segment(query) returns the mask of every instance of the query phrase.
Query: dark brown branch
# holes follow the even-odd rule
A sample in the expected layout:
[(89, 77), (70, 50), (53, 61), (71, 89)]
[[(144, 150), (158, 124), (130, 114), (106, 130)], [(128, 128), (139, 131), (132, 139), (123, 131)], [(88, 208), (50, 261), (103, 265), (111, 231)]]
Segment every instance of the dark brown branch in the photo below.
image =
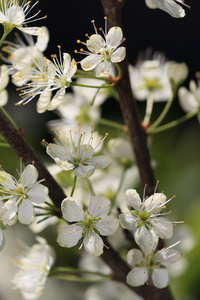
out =
[[(155, 187), (155, 180), (148, 149), (147, 144), (147, 138), (145, 133), (141, 125), (135, 101), (130, 84), (130, 80), (128, 70), (128, 61), (126, 58), (120, 65), (122, 73), (122, 77), (116, 85), (115, 88), (119, 96), (120, 105), (123, 117), (125, 122), (128, 127), (130, 137), (134, 151), (136, 160), (140, 175), (142, 188), (147, 183), (146, 195), (148, 196), (153, 194)], [(101, 0), (105, 15), (108, 19), (108, 27), (110, 28), (116, 26), (122, 27), (121, 12), (125, 0)], [(161, 290), (156, 288), (151, 284), (148, 286), (144, 286), (133, 289), (146, 300), (172, 300), (173, 298), (167, 288)], [(120, 268), (118, 264), (118, 259), (115, 255), (115, 252), (110, 256), (113, 257), (113, 262), (107, 260), (107, 262), (115, 273), (115, 277), (119, 272), (122, 278), (116, 279), (126, 283), (126, 279), (127, 271), (124, 270), (124, 268)], [(104, 261), (106, 259), (104, 253)]]
[(49, 190), (49, 195), (55, 205), (59, 208), (63, 199), (67, 197), (64, 192), (57, 182), (54, 179), (48, 171), (43, 163), (29, 144), (18, 130), (14, 126), (1, 109), (0, 111), (0, 131), (1, 133), (19, 157), (21, 157), (24, 164), (26, 165), (31, 164), (34, 160), (34, 164), (38, 171), (39, 175), (39, 179), (45, 178), (46, 179), (43, 184), (47, 186)]
[[(120, 65), (122, 73), (122, 76), (115, 88), (119, 96), (120, 105), (123, 117), (125, 122), (128, 127), (129, 132), (134, 151), (137, 164), (140, 172), (141, 181), (142, 189), (146, 183), (147, 184), (146, 195), (150, 195), (153, 194), (155, 187), (155, 181), (148, 150), (146, 142), (146, 136), (144, 131), (141, 126), (139, 118), (135, 100), (131, 89), (129, 76), (128, 69), (128, 61), (126, 58)], [(115, 26), (121, 26), (121, 10), (123, 5), (123, 1), (111, 0), (101, 0), (104, 9), (105, 15), (108, 19), (108, 24), (109, 28)]]

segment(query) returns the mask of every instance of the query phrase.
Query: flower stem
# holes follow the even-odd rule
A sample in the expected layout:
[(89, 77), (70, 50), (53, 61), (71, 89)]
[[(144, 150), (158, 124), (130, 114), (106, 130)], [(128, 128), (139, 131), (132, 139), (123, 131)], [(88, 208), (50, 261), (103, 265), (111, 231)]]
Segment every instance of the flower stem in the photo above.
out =
[(118, 129), (125, 131), (126, 131), (126, 126), (113, 121), (102, 118), (101, 117), (98, 121), (98, 124), (112, 127)]
[(151, 133), (152, 131), (153, 130), (162, 122), (170, 108), (172, 103), (174, 99), (175, 93), (173, 93), (172, 97), (169, 99), (164, 108), (162, 112), (156, 121), (147, 129), (147, 133)]
[(143, 121), (143, 125), (145, 126), (149, 124), (153, 108), (153, 102), (154, 98), (153, 97), (153, 93), (150, 92), (148, 95), (147, 100), (146, 107), (146, 111), (145, 116)]
[(53, 274), (57, 272), (64, 273), (68, 273), (81, 274), (85, 274), (94, 275), (106, 278), (106, 279), (110, 279), (112, 277), (109, 275), (98, 272), (95, 272), (87, 270), (78, 269), (70, 267), (52, 267), (50, 275), (51, 274)]
[(146, 132), (150, 133), (158, 133), (172, 128), (176, 126), (193, 117), (198, 113), (199, 113), (199, 109), (197, 109), (193, 111), (176, 120), (162, 126), (158, 127), (154, 129), (152, 129), (149, 131)]
[(75, 82), (71, 82), (70, 86), (71, 85), (72, 86), (76, 86), (90, 88), (95, 88), (99, 89), (104, 88), (110, 88), (114, 86), (115, 84), (114, 83), (107, 85), (105, 84), (101, 86), (93, 86), (89, 85), (81, 84)]
[(70, 196), (71, 198), (73, 196), (75, 189), (77, 180), (77, 176), (74, 176), (74, 180), (72, 190)]

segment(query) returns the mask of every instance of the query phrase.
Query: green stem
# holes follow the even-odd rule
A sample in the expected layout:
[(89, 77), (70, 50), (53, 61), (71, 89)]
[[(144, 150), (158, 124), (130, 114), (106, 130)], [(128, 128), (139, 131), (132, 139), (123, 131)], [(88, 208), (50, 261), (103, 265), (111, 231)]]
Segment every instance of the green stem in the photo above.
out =
[(122, 74), (121, 69), (119, 65), (119, 64), (116, 63), (115, 66), (117, 68), (118, 74), (119, 79), (120, 78)]
[[(68, 267), (52, 267), (49, 276), (71, 281), (88, 282), (98, 282), (108, 280), (112, 279), (111, 278), (111, 276), (98, 272), (94, 272), (86, 270), (82, 270)], [(98, 276), (102, 278), (95, 278), (95, 279), (91, 277), (91, 278), (84, 277), (81, 275), (87, 275)]]
[(147, 133), (151, 133), (152, 131), (153, 130), (162, 122), (170, 108), (174, 99), (175, 93), (173, 93), (172, 97), (169, 99), (165, 106), (165, 107), (160, 115), (156, 121), (147, 129)]
[(71, 198), (73, 196), (76, 185), (77, 180), (77, 176), (74, 176), (74, 180), (72, 190), (70, 196)]
[(57, 278), (63, 280), (78, 282), (105, 282), (106, 280), (110, 280), (110, 278), (104, 278), (98, 279), (82, 277), (79, 277), (75, 275), (55, 274), (48, 276), (51, 277)]
[(150, 131), (150, 133), (158, 133), (172, 128), (176, 126), (193, 117), (199, 113), (199, 109), (197, 109), (193, 111), (180, 118), (177, 120), (171, 122), (162, 126), (158, 127), (153, 130)]
[(98, 88), (93, 97), (89, 105), (92, 106), (93, 106), (95, 101), (96, 97), (100, 90), (100, 88)]
[(150, 92), (148, 95), (146, 105), (146, 111), (145, 116), (143, 122), (143, 124), (144, 126), (149, 124), (153, 108), (153, 102), (154, 98), (153, 97), (153, 93)]
[(45, 204), (49, 206), (52, 210), (59, 211), (60, 213), (60, 209), (56, 207), (55, 206), (55, 205), (48, 203), (50, 202), (45, 201)]
[(111, 203), (111, 207), (110, 211), (111, 211), (115, 204), (116, 198), (118, 194), (119, 193), (123, 183), (124, 182), (125, 174), (126, 169), (124, 168), (122, 173), (121, 176), (119, 185), (117, 191), (116, 191), (114, 199)]
[(83, 75), (75, 75), (74, 74), (73, 79), (82, 78), (95, 79), (103, 81), (101, 80), (103, 80), (107, 82), (109, 82), (109, 79), (104, 77), (97, 77), (94, 75), (85, 74)]
[(113, 121), (104, 119), (105, 118), (101, 118), (98, 120), (98, 124), (103, 125), (109, 126), (114, 128), (119, 129), (124, 131), (125, 129), (125, 125), (123, 125)]
[(76, 86), (90, 88), (110, 88), (114, 86), (115, 85), (113, 82), (113, 84), (98, 86), (94, 86), (82, 84), (79, 84), (75, 82), (71, 82), (70, 86), (71, 85), (72, 86)]
[(49, 212), (47, 213), (35, 214), (35, 216), (44, 216), (53, 215), (52, 212)]
[(9, 144), (5, 142), (6, 143), (0, 143), (0, 147), (10, 147), (10, 145)]

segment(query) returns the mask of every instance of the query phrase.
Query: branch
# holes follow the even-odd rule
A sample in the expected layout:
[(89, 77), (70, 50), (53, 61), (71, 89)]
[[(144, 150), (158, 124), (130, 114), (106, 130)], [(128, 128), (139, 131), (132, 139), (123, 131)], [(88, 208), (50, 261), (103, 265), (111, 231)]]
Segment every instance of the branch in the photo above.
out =
[[(130, 80), (128, 70), (128, 60), (126, 59), (119, 64), (122, 72), (122, 76), (116, 85), (115, 88), (119, 96), (119, 100), (122, 113), (125, 123), (128, 127), (129, 132), (135, 155), (136, 160), (139, 170), (141, 181), (142, 189), (146, 183), (147, 185), (146, 194), (150, 196), (153, 194), (155, 187), (155, 181), (148, 150), (147, 145), (147, 140), (146, 135), (141, 125), (137, 109), (136, 102), (133, 96), (132, 90), (130, 84)], [(118, 26), (122, 27), (121, 22), (121, 10), (123, 5), (123, 1), (111, 0), (101, 0), (104, 10), (105, 14), (108, 18), (108, 24), (109, 28), (114, 26)]]
[[(128, 68), (128, 62), (127, 58), (119, 64), (122, 72), (121, 79), (116, 83), (115, 89), (119, 96), (119, 100), (122, 113), (125, 123), (128, 128), (130, 137), (135, 155), (137, 165), (138, 165), (141, 181), (142, 189), (146, 183), (147, 185), (146, 192), (147, 196), (153, 195), (155, 188), (155, 180), (150, 157), (147, 145), (147, 138), (145, 133), (141, 125), (138, 113), (135, 99), (134, 99), (130, 83)], [(101, 0), (105, 15), (108, 19), (108, 27), (110, 28), (116, 26), (122, 27), (121, 15), (121, 11), (125, 0)], [(144, 286), (133, 289), (146, 300), (174, 300), (167, 288), (163, 289), (156, 289), (151, 282), (149, 286)], [(111, 261), (107, 260), (108, 265), (112, 268), (115, 273), (115, 275), (122, 272), (123, 273), (124, 269), (121, 270), (118, 264), (118, 259), (114, 253), (109, 257), (112, 257)], [(121, 281), (126, 283), (126, 273), (120, 275), (122, 276)], [(114, 260), (111, 267), (111, 262), (113, 258)]]
[(57, 182), (54, 179), (48, 171), (43, 163), (19, 131), (15, 127), (3, 112), (4, 111), (0, 110), (0, 131), (1, 133), (19, 157), (21, 157), (24, 164), (26, 165), (31, 164), (34, 160), (34, 164), (38, 171), (39, 175), (39, 179), (45, 178), (46, 179), (43, 184), (48, 187), (49, 191), (49, 195), (56, 207), (60, 208), (61, 202), (66, 196), (64, 192)]

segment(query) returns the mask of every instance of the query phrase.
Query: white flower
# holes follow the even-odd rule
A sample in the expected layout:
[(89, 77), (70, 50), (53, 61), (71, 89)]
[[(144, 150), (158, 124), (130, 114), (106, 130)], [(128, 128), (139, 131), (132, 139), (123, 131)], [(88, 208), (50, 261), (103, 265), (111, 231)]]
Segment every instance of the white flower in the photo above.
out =
[[(113, 27), (107, 32), (107, 27), (104, 34), (103, 32), (103, 37), (98, 33), (96, 28), (94, 24), (95, 33), (95, 34), (91, 35), (87, 41), (86, 40), (86, 45), (89, 51), (85, 51), (82, 49), (80, 49), (81, 53), (82, 53), (88, 56), (81, 61), (81, 66), (83, 70), (88, 71), (95, 69), (96, 76), (100, 76), (102, 74), (110, 74), (112, 64), (120, 62), (125, 59), (126, 51), (125, 47), (119, 47), (124, 40), (122, 30), (120, 27)], [(81, 41), (79, 40), (76, 42), (81, 43)], [(92, 23), (95, 24), (93, 20)]]
[(37, 181), (38, 175), (37, 169), (32, 165), (28, 164), (22, 172), (20, 172), (19, 177), (20, 177), (18, 181), (12, 176), (8, 173), (1, 169), (0, 174), (0, 187), (1, 191), (0, 202), (4, 203), (3, 207), (0, 209), (4, 209), (7, 219), (12, 219), (18, 213), (18, 219), (20, 223), (27, 224), (31, 222), (35, 215), (33, 203), (44, 203), (47, 199), (48, 189), (43, 185), (39, 183), (44, 180)]
[[(32, 100), (35, 96), (40, 95), (39, 99), (37, 103), (37, 112), (42, 113), (48, 110), (54, 110), (63, 100), (65, 93), (66, 88), (70, 86), (72, 76), (76, 73), (77, 67), (75, 60), (71, 60), (71, 56), (67, 53), (63, 53), (63, 60), (61, 53), (60, 46), (58, 46), (59, 50), (59, 60), (56, 55), (52, 55), (53, 62), (44, 57), (43, 60), (38, 62), (34, 61), (35, 66), (30, 69), (22, 76), (26, 81), (29, 80), (30, 82), (25, 83), (22, 89), (17, 89), (21, 91), (20, 96), (22, 96), (22, 100), (17, 103), (17, 105), (25, 104)], [(51, 101), (51, 91), (58, 90), (54, 96)]]
[(26, 27), (27, 24), (34, 21), (41, 19), (46, 18), (46, 16), (36, 19), (35, 18), (40, 12), (39, 10), (35, 15), (29, 16), (28, 16), (30, 12), (31, 12), (33, 8), (38, 2), (37, 0), (32, 6), (30, 5), (31, 1), (25, 0), (23, 0), (22, 4), (17, 0), (7, 0), (9, 1), (0, 0), (0, 23), (1, 23), (11, 31), (14, 27), (18, 28), (21, 31), (31, 35), (42, 35), (43, 33), (43, 29), (38, 27)]
[(79, 249), (84, 245), (85, 250), (91, 254), (95, 256), (100, 256), (103, 252), (103, 248), (104, 244), (102, 239), (100, 235), (106, 236), (111, 235), (115, 232), (119, 225), (119, 221), (114, 217), (108, 215), (110, 208), (110, 201), (107, 197), (103, 196), (91, 196), (89, 207), (87, 212), (83, 212), (83, 206), (81, 202), (71, 197), (64, 199), (61, 205), (62, 213), (65, 220), (69, 222), (73, 222), (73, 224), (61, 229), (58, 235), (57, 241), (61, 246), (69, 248), (75, 246), (81, 238), (83, 238), (83, 242), (79, 248)]
[[(161, 217), (163, 215), (159, 212), (164, 208), (165, 208), (165, 204), (173, 198), (167, 200), (166, 196), (162, 193), (154, 193), (152, 196), (144, 198), (142, 202), (139, 195), (134, 189), (130, 189), (126, 191), (126, 196), (129, 204), (128, 211), (119, 215), (119, 218), (123, 226), (128, 229), (134, 231), (134, 237), (136, 242), (140, 245), (146, 245), (150, 243), (152, 239), (152, 235), (151, 230), (153, 229), (158, 237), (163, 239), (167, 238), (167, 239), (171, 237), (173, 233), (173, 227), (172, 222), (165, 218)], [(130, 207), (134, 207), (132, 211)]]
[(181, 18), (185, 16), (185, 12), (184, 9), (177, 3), (181, 3), (181, 4), (186, 6), (188, 5), (184, 4), (184, 1), (180, 0), (145, 0), (146, 4), (148, 7), (153, 9), (158, 8), (168, 13), (173, 17), (177, 18)]
[(58, 141), (62, 145), (52, 144), (47, 145), (47, 154), (51, 156), (60, 167), (65, 170), (70, 170), (74, 169), (73, 173), (77, 176), (82, 176), (86, 177), (91, 176), (94, 172), (96, 167), (101, 169), (106, 168), (111, 162), (110, 156), (102, 155), (93, 157), (95, 149), (98, 147), (108, 134), (102, 139), (100, 141), (94, 148), (93, 144), (93, 131), (91, 131), (91, 134), (87, 137), (85, 132), (82, 132), (79, 125), (78, 133), (77, 131), (75, 131), (73, 137), (70, 129), (69, 135), (65, 134), (65, 139), (58, 136)]
[(188, 69), (187, 65), (184, 63), (179, 63), (171, 61), (167, 63), (168, 69), (168, 74), (169, 78), (173, 85), (174, 84), (179, 85), (187, 78), (189, 70)]
[[(196, 81), (191, 80), (190, 83), (189, 88), (190, 86), (190, 91), (188, 91), (185, 87), (181, 87), (178, 92), (178, 96), (179, 102), (183, 110), (188, 113), (189, 112), (191, 112), (200, 109), (200, 88), (199, 83), (197, 86), (195, 82)], [(200, 112), (198, 115), (198, 119), (200, 119)]]
[(164, 288), (168, 285), (170, 281), (169, 274), (167, 268), (170, 264), (172, 264), (178, 260), (180, 256), (179, 252), (173, 249), (171, 249), (182, 241), (180, 241), (170, 246), (159, 251), (155, 251), (157, 244), (157, 240), (153, 239), (152, 244), (148, 245), (148, 248), (140, 250), (138, 249), (133, 249), (128, 252), (127, 257), (127, 262), (134, 268), (127, 274), (127, 283), (134, 287), (143, 285), (148, 282), (148, 279), (151, 278), (154, 285), (158, 288)]
[(14, 285), (14, 289), (18, 289), (21, 291), (23, 298), (27, 300), (31, 300), (38, 299), (45, 287), (46, 280), (52, 266), (55, 260), (55, 256), (54, 249), (46, 243), (46, 240), (40, 237), (37, 237), (38, 244), (33, 245), (31, 248), (26, 245), (22, 244), (22, 248), (19, 256), (15, 262), (16, 267), (18, 268), (18, 272), (15, 275), (12, 281), (13, 285)]
[(6, 90), (5, 89), (8, 84), (9, 81), (8, 68), (6, 65), (1, 65), (0, 70), (0, 106), (3, 106), (7, 104), (8, 100), (8, 94)]
[(130, 66), (129, 67), (131, 85), (134, 95), (137, 100), (146, 100), (150, 94), (152, 95), (153, 101), (157, 102), (162, 101), (166, 101), (170, 98), (172, 94), (171, 87), (167, 71), (167, 64), (163, 62), (163, 57), (161, 56), (152, 60), (145, 60), (137, 64), (136, 67)]
[(47, 47), (49, 39), (49, 33), (47, 27), (42, 27), (44, 34), (37, 37), (36, 44), (34, 41), (33, 37), (29, 35), (24, 34), (25, 39), (27, 43), (26, 43), (16, 34), (17, 39), (17, 43), (12, 43), (8, 42), (8, 44), (5, 48), (7, 53), (9, 53), (8, 59), (3, 59), (12, 64), (12, 68), (9, 70), (12, 75), (12, 82), (18, 86), (22, 85), (28, 81), (28, 78), (23, 78), (24, 74), (29, 72), (29, 68), (31, 68), (34, 62), (40, 65), (43, 60), (43, 53)]

